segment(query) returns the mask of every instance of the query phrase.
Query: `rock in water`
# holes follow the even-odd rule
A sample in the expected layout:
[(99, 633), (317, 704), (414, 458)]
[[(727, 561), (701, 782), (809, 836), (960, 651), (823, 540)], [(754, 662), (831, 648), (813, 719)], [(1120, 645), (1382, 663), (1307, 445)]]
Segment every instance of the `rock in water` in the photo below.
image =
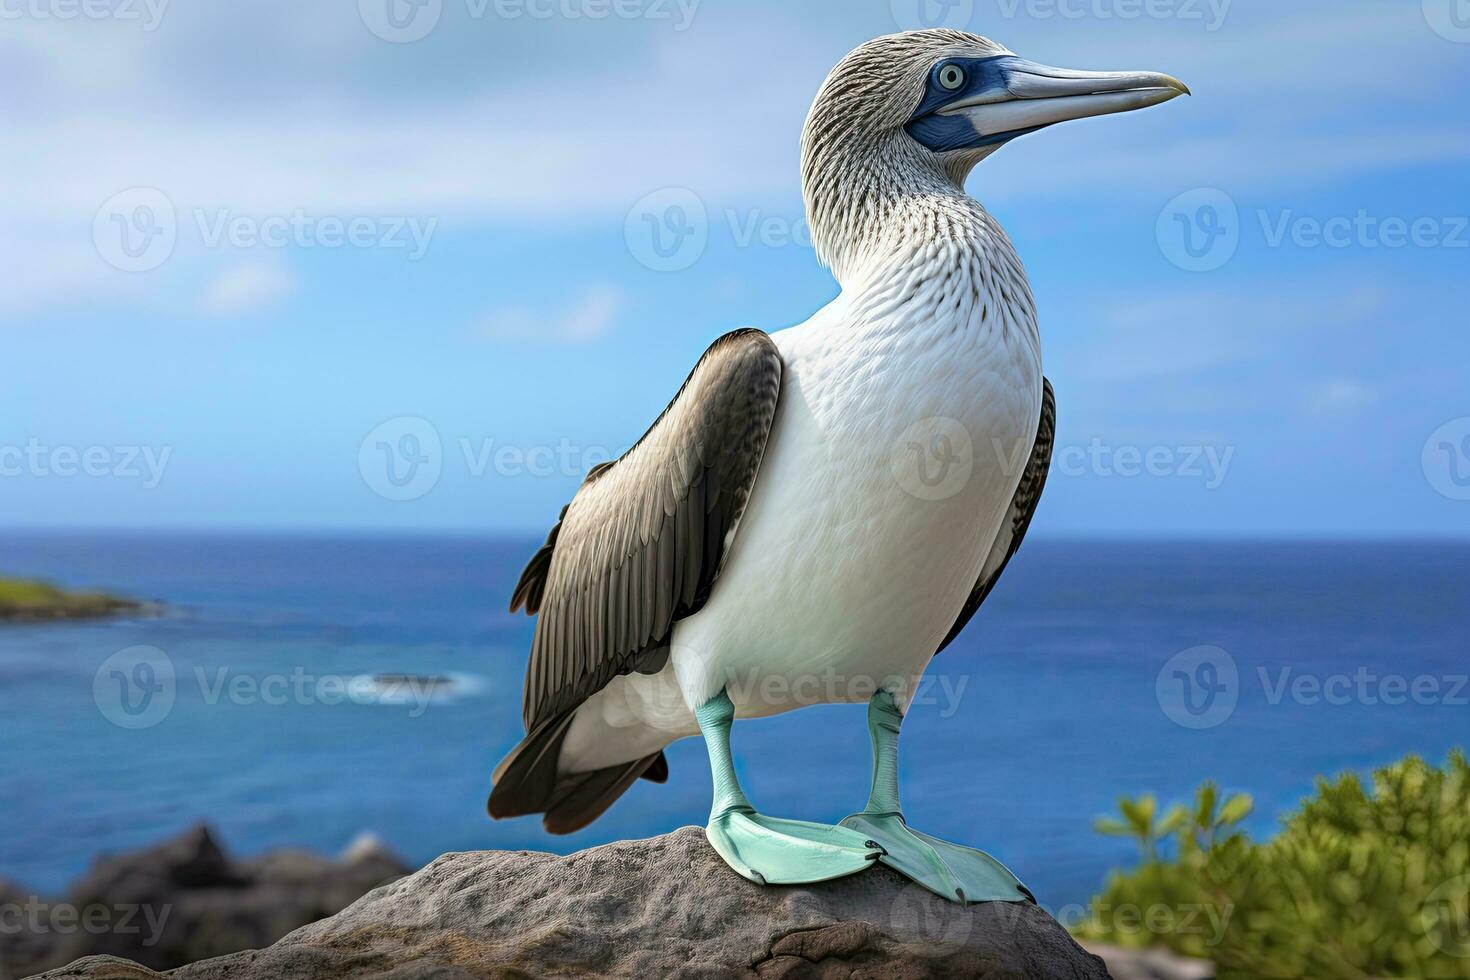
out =
[[(834, 882), (798, 887), (760, 887), (732, 873), (709, 847), (700, 829), (685, 828), (664, 837), (605, 845), (565, 857), (533, 852), (470, 852), (445, 855), (415, 874), (378, 888), (330, 918), (302, 927), (264, 950), (232, 954), (172, 971), (169, 980), (272, 980), (283, 977), (345, 978), (352, 977), (436, 978), (589, 976), (642, 977), (888, 978), (981, 977), (997, 980), (1108, 980), (1103, 961), (1083, 950), (1048, 914), (1036, 906), (997, 903), (963, 906), (946, 903), (884, 866)], [(47, 975), (48, 979), (158, 976), (112, 958), (88, 958)]]
[[(9, 980), (85, 957), (84, 963), (98, 962), (105, 954), (115, 964), (134, 960), (138, 976), (237, 951), (266, 946), (293, 930), (343, 909), (372, 889), (410, 870), (375, 841), (361, 841), (336, 861), (302, 851), (280, 851), (236, 861), (223, 850), (207, 828), (199, 826), (147, 850), (100, 858), (86, 875), (73, 884), (64, 900), (34, 896), (0, 884), (0, 980)], [(92, 972), (93, 976), (118, 976), (115, 968)]]

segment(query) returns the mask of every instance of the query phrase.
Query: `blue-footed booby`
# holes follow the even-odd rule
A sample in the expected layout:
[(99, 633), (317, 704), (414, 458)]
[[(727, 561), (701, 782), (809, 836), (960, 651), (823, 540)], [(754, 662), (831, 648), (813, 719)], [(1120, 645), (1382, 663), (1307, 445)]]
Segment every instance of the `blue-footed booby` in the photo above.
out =
[[(803, 324), (773, 333), (741, 329), (715, 340), (649, 432), (618, 460), (593, 468), (519, 581), (510, 604), (537, 616), (524, 693), (525, 738), (497, 767), (488, 809), (497, 818), (542, 812), (545, 829), (564, 834), (588, 825), (638, 778), (668, 779), (664, 748), (677, 739), (702, 733), (709, 751), (715, 791), (706, 836), (736, 873), (769, 884), (827, 880), (886, 862), (951, 901), (1027, 900), (1031, 896), (1001, 864), (983, 853), (908, 828), (898, 802), (897, 740), (902, 717), (928, 664), (969, 622), (1020, 545), (1045, 484), (1056, 417), (1028, 279), (1005, 231), (963, 187), (972, 168), (1008, 141), (1056, 123), (1161, 104), (1189, 90), (1167, 74), (1062, 70), (1027, 61), (984, 37), (938, 28), (882, 37), (858, 46), (831, 71), (811, 106), (802, 137), (802, 189), (816, 252), (842, 286), (840, 295)], [(735, 775), (729, 739), (732, 723), (814, 703), (868, 701), (874, 777), (866, 807), (837, 826), (766, 816), (746, 798)]]

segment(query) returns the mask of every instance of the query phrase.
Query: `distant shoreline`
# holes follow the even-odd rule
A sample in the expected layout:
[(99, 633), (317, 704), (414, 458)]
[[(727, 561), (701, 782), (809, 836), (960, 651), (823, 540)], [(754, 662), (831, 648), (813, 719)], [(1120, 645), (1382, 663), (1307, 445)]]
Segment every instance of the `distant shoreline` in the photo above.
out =
[(141, 602), (97, 592), (71, 592), (42, 581), (0, 577), (0, 624), (21, 624), (100, 619), (146, 613), (153, 607)]

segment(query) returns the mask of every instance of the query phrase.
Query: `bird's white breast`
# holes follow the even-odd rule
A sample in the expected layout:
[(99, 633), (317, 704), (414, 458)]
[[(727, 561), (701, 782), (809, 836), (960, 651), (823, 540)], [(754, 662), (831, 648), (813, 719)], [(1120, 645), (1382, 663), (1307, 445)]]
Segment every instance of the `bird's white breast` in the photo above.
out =
[(871, 265), (872, 271), (804, 325), (774, 334), (785, 364), (780, 403), (756, 483), (706, 607), (675, 625), (669, 664), (657, 675), (630, 674), (616, 678), (580, 707), (559, 759), (564, 771), (589, 771), (647, 756), (698, 730), (692, 710), (725, 687), (740, 717), (768, 715), (811, 704), (866, 701), (878, 686), (889, 688), (904, 706), (975, 585), (1021, 476), (1037, 430), (1043, 377), (1034, 310), (1023, 271), (1005, 235), (977, 205), (967, 241), (921, 233)]
[(686, 702), (698, 705), (725, 685), (742, 716), (770, 714), (807, 704), (867, 700), (876, 685), (895, 687), (904, 703), (973, 588), (1019, 479), (1037, 427), (1042, 364), (1026, 283), (999, 283), (987, 257), (941, 250), (921, 267), (896, 262), (863, 288), (849, 290), (807, 324), (773, 335), (786, 362), (781, 401), (756, 487), (710, 601), (701, 612), (675, 625), (672, 665)]

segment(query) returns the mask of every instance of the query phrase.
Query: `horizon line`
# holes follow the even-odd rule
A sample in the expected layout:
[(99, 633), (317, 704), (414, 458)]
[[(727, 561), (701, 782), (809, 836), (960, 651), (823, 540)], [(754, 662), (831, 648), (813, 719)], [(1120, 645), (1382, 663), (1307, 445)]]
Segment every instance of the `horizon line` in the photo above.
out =
[[(84, 536), (113, 537), (156, 535), (162, 537), (194, 536), (321, 539), (326, 538), (404, 538), (486, 540), (521, 540), (544, 538), (549, 528), (531, 525), (507, 527), (400, 527), (349, 525), (240, 525), (218, 524), (182, 525), (0, 525), (0, 537)], [(1245, 543), (1379, 543), (1470, 544), (1470, 530), (1441, 532), (1382, 530), (1354, 531), (1336, 530), (1299, 532), (1259, 529), (1216, 531), (1198, 530), (1133, 531), (1103, 529), (1095, 530), (1043, 531), (1036, 529), (1028, 536), (1028, 540), (1060, 542)]]

